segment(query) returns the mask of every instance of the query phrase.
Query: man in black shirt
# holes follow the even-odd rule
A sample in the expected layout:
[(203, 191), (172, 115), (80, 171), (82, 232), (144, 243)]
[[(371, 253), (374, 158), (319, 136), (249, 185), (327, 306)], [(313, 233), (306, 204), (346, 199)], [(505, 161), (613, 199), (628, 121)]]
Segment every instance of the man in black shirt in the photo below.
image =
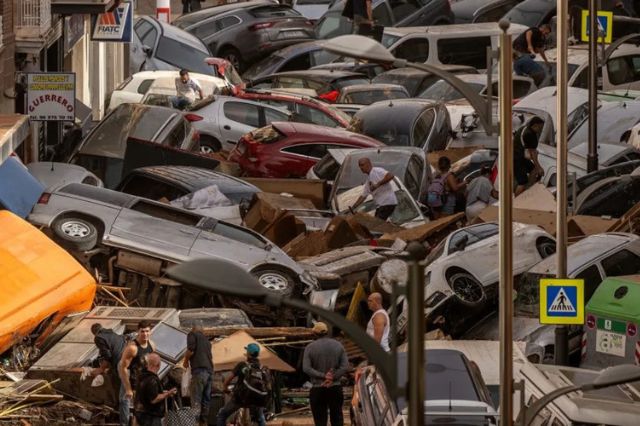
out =
[(514, 57), (514, 72), (519, 75), (523, 75), (531, 77), (538, 86), (542, 83), (545, 77), (545, 72), (542, 66), (534, 60), (536, 54), (540, 54), (549, 70), (551, 67), (546, 57), (545, 52), (546, 40), (551, 31), (550, 26), (545, 24), (538, 28), (531, 27), (516, 38), (513, 43)]
[(161, 362), (158, 353), (151, 353), (146, 356), (147, 363), (146, 367), (141, 371), (136, 390), (136, 406), (141, 408), (136, 411), (135, 416), (139, 426), (162, 426), (162, 419), (165, 415), (165, 404), (164, 400), (176, 394), (178, 390), (174, 388), (167, 391), (163, 391), (161, 381), (157, 374), (160, 368)]
[(191, 368), (191, 385), (190, 390), (191, 404), (192, 408), (196, 408), (199, 413), (199, 422), (206, 425), (207, 424), (212, 388), (213, 366), (211, 345), (209, 341), (202, 331), (202, 324), (196, 323), (187, 337), (187, 350), (183, 365), (186, 368)]
[(538, 154), (537, 150), (538, 144), (538, 139), (544, 125), (544, 121), (535, 115), (531, 120), (515, 132), (513, 140), (514, 145), (513, 149), (514, 161), (514, 174), (517, 184), (515, 191), (516, 196), (523, 192), (527, 186), (531, 184), (545, 174), (538, 161)]
[(265, 426), (266, 422), (264, 414), (264, 406), (256, 406), (243, 401), (240, 392), (244, 385), (245, 378), (249, 377), (250, 369), (260, 369), (260, 362), (258, 358), (260, 351), (260, 347), (255, 343), (249, 343), (246, 348), (246, 362), (240, 362), (234, 368), (232, 374), (227, 377), (223, 384), (223, 392), (229, 393), (229, 386), (234, 379), (237, 378), (232, 397), (229, 400), (219, 411), (217, 415), (216, 422), (217, 426), (226, 426), (226, 420), (239, 409), (245, 407), (250, 408), (252, 420), (258, 423), (258, 426)]

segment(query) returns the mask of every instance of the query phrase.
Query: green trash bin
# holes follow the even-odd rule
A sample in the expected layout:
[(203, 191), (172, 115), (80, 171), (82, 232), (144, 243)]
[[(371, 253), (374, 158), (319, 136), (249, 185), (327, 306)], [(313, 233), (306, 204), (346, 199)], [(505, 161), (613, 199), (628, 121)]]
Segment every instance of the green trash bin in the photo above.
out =
[(638, 329), (640, 322), (640, 275), (621, 277), (610, 277), (604, 280), (596, 290), (587, 305), (585, 311), (586, 316), (582, 341), (582, 358), (581, 367), (602, 369), (611, 366), (622, 364), (639, 364), (640, 358), (640, 347), (638, 335)]

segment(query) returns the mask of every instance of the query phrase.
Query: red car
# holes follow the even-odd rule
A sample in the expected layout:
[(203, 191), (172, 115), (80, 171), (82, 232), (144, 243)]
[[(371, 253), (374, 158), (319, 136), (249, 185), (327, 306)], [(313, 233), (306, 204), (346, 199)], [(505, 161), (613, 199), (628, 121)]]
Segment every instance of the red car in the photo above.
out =
[(238, 163), (246, 176), (253, 177), (286, 178), (304, 177), (309, 169), (326, 154), (328, 149), (382, 147), (384, 144), (372, 138), (342, 129), (334, 129), (316, 125), (291, 122), (275, 122), (270, 125), (253, 131), (243, 136), (229, 155), (229, 160)]
[(326, 103), (306, 96), (301, 96), (279, 92), (275, 89), (270, 91), (260, 91), (247, 89), (236, 94), (237, 97), (266, 103), (274, 106), (286, 108), (296, 116), (295, 122), (305, 122), (330, 127), (348, 127), (351, 119), (349, 115)]

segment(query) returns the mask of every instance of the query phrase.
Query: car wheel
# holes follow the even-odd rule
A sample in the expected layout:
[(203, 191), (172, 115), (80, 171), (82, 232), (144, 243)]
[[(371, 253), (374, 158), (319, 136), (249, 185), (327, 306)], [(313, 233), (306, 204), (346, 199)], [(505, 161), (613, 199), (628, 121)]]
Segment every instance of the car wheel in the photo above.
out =
[(541, 238), (536, 241), (536, 248), (542, 259), (544, 259), (556, 253), (556, 245), (554, 241), (548, 238)]
[(466, 272), (456, 272), (448, 278), (449, 285), (453, 291), (458, 301), (465, 306), (472, 307), (480, 305), (486, 298), (486, 294), (482, 285), (470, 274)]
[(295, 287), (295, 282), (290, 275), (279, 270), (266, 268), (264, 269), (259, 269), (252, 272), (257, 279), (259, 284), (268, 291), (286, 296), (292, 294)]
[(241, 54), (237, 49), (229, 47), (222, 52), (220, 56), (230, 62), (236, 70), (240, 73), (245, 70), (242, 67), (243, 64)]
[(221, 151), (221, 145), (219, 141), (214, 138), (201, 136), (200, 145), (200, 153), (206, 154), (210, 154), (215, 153)]
[(57, 242), (62, 246), (69, 249), (81, 251), (86, 251), (94, 248), (97, 243), (98, 237), (98, 232), (96, 226), (87, 220), (71, 217), (58, 219), (52, 224), (52, 231)]

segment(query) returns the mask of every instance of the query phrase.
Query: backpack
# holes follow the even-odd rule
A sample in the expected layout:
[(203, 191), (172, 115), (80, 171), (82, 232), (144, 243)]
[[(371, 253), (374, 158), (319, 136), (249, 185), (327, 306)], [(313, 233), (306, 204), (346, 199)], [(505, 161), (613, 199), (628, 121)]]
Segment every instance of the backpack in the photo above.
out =
[(446, 180), (449, 173), (446, 173), (435, 177), (427, 189), (427, 206), (434, 208), (439, 208), (443, 206), (446, 195)]
[(238, 382), (236, 386), (235, 397), (238, 403), (245, 407), (266, 407), (269, 401), (271, 393), (271, 377), (268, 369), (256, 363), (247, 363), (243, 370), (243, 380)]

